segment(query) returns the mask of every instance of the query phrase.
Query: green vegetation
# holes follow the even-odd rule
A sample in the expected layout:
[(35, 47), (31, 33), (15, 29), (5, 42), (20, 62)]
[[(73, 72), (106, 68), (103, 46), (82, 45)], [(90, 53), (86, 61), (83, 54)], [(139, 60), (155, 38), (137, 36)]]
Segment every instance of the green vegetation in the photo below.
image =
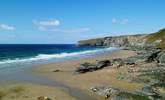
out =
[(163, 29), (159, 31), (148, 36), (148, 42), (152, 42), (150, 43), (157, 41), (161, 40), (160, 41), (160, 42), (157, 46), (160, 48), (165, 49), (165, 29)]
[(146, 96), (144, 96), (136, 94), (124, 92), (122, 92), (117, 96), (123, 97), (121, 98), (125, 98), (129, 100), (151, 100)]
[(126, 75), (120, 72), (117, 76), (116, 78), (119, 80), (124, 80)]

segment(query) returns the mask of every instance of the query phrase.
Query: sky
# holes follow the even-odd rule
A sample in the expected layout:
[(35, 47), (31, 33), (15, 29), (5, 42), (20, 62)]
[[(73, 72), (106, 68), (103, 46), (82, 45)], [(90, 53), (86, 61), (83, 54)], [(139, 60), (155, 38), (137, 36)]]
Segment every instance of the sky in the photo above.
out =
[(138, 34), (155, 32), (160, 29), (165, 28), (165, 0), (0, 0), (0, 44), (70, 44), (75, 43), (80, 40), (101, 37), (118, 35), (133, 34)]

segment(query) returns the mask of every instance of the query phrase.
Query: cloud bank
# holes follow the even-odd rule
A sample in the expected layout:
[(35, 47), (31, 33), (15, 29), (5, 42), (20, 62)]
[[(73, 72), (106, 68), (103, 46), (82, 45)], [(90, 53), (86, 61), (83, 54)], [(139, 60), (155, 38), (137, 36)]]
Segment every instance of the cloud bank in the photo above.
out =
[(43, 26), (47, 27), (52, 26), (59, 26), (60, 25), (60, 21), (56, 19), (52, 19), (54, 20), (41, 21), (34, 20), (33, 23), (34, 24), (38, 26)]

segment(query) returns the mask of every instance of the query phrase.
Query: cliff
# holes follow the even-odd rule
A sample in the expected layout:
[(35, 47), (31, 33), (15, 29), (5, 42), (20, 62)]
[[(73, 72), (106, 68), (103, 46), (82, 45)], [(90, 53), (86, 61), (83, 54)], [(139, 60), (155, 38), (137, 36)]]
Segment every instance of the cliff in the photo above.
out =
[(146, 41), (146, 38), (144, 37), (148, 36), (144, 34), (142, 35), (132, 35), (116, 36), (108, 37), (93, 39), (79, 41), (78, 44), (80, 46), (99, 46), (114, 47), (128, 47), (132, 46), (143, 47)]
[(165, 50), (165, 29), (162, 29), (157, 32), (149, 34), (145, 34), (131, 35), (115, 36), (106, 37), (102, 38), (92, 39), (79, 41), (78, 44), (80, 46), (97, 46), (114, 47), (122, 47), (136, 49), (147, 49), (156, 48), (160, 48), (164, 50)]

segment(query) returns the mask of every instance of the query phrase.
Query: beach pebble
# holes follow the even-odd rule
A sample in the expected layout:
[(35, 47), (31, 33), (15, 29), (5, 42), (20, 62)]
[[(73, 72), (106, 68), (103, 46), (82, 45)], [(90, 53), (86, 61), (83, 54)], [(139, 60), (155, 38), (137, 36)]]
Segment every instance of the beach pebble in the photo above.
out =
[(50, 97), (41, 96), (36, 99), (38, 100), (53, 100), (49, 98)]
[(54, 72), (61, 72), (61, 70), (57, 69), (55, 70), (52, 71)]

